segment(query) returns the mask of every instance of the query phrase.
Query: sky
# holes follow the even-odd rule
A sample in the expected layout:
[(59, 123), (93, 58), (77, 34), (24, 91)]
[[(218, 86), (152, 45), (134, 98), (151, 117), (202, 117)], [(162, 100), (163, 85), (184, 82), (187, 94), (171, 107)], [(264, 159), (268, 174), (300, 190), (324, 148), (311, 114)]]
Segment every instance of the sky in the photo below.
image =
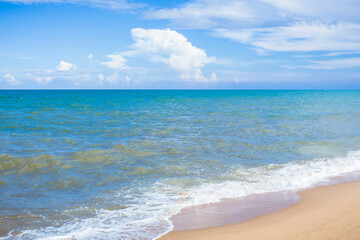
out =
[(353, 0), (180, 0), (157, 1), (125, 0), (0, 0), (0, 89), (360, 89), (360, 0)]

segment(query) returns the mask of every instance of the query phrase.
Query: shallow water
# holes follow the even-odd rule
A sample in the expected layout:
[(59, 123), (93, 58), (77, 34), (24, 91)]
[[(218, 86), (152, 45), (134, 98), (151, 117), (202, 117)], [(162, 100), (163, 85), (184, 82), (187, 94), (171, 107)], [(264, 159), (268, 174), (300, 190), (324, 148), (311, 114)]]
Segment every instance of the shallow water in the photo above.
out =
[(360, 169), (360, 114), (360, 91), (172, 91), (168, 90), (124, 91), (56, 91), (11, 91), (1, 90), (0, 96), (0, 236), (5, 239), (72, 239), (150, 239), (155, 238), (172, 228), (169, 218), (185, 207), (205, 203), (216, 202), (223, 198), (247, 196), (256, 193), (273, 192), (307, 187), (334, 176)]

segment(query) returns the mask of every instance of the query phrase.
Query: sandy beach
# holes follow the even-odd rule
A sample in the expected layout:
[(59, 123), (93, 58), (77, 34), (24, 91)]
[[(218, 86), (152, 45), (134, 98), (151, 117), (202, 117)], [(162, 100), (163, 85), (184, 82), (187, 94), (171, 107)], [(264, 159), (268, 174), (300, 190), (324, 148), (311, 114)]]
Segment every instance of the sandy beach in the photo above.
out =
[(349, 240), (360, 239), (360, 181), (344, 183), (319, 187), (302, 191), (298, 193), (302, 199), (296, 204), (285, 209), (269, 214), (257, 217), (251, 220), (229, 225), (204, 229), (185, 231), (171, 232), (160, 238), (162, 240), (192, 239), (196, 240), (205, 239), (245, 239), (249, 240), (254, 239), (275, 239), (279, 240), (296, 239), (312, 239), (316, 240), (327, 239), (344, 239)]

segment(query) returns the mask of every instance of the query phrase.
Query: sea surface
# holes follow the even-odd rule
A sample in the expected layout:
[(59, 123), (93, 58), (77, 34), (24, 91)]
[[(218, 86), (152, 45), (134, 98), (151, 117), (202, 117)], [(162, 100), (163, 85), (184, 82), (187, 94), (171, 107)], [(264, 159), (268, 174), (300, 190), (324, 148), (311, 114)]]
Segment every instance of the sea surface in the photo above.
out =
[(33, 90), (20, 91), (0, 90), (0, 239), (155, 239), (173, 228), (169, 218), (185, 207), (219, 201), (223, 198), (235, 198), (253, 194), (307, 188), (333, 177), (360, 170), (360, 91), (264, 91), (192, 90)]

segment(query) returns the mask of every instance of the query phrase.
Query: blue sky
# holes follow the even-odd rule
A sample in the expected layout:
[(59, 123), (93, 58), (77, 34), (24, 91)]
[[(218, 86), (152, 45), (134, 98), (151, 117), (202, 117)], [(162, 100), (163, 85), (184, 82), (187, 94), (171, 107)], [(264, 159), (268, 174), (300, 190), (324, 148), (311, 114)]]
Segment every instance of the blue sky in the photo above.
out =
[(0, 0), (0, 89), (149, 89), (153, 88), (202, 89), (360, 89), (360, 2), (356, 0), (291, 0), (197, 0), (183, 1), (77, 0)]

